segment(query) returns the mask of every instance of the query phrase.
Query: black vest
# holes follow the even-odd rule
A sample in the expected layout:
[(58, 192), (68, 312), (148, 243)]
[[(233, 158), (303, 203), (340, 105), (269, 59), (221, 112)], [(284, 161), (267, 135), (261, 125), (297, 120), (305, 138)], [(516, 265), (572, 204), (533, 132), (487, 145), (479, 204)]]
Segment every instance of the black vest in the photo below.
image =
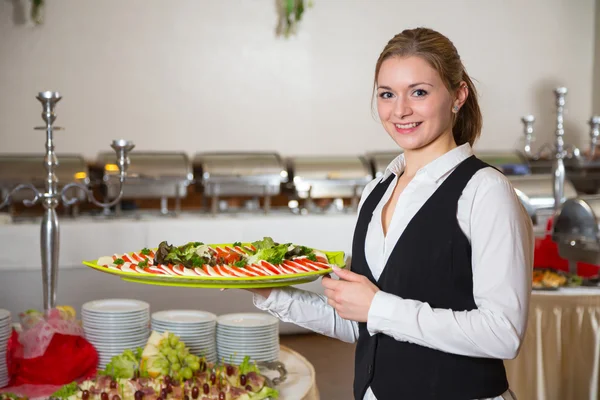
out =
[[(383, 291), (407, 299), (412, 299), (428, 303), (431, 307), (461, 311), (477, 309), (473, 296), (471, 252), (470, 244), (460, 227), (456, 216), (458, 200), (467, 183), (478, 170), (489, 165), (472, 156), (460, 164), (441, 185), (414, 216), (397, 242), (378, 281), (373, 278), (365, 257), (365, 239), (372, 214), (393, 179), (393, 175), (378, 184), (365, 201), (361, 209), (354, 234), (352, 252), (352, 270), (367, 277)], [(356, 350), (354, 392), (355, 400), (362, 400), (369, 385), (378, 400), (468, 400), (499, 396), (509, 388), (502, 360), (470, 357), (448, 353), (407, 342), (398, 341), (384, 334), (369, 335), (366, 323), (359, 323), (359, 337)]]

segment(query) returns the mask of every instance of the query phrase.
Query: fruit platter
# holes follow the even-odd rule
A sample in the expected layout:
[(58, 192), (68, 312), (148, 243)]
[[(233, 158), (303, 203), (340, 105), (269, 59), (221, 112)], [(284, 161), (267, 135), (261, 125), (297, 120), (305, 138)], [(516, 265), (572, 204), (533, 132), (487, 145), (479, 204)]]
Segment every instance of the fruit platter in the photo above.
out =
[(105, 256), (93, 261), (83, 261), (84, 265), (106, 273), (120, 276), (122, 280), (139, 283), (166, 286), (222, 288), (252, 288), (286, 286), (310, 282), (332, 271), (332, 266), (345, 267), (343, 251), (324, 251), (290, 243), (278, 243), (268, 236), (261, 240), (247, 243), (238, 242), (227, 244), (205, 244), (201, 242), (190, 242), (180, 246), (169, 245), (165, 240), (159, 244), (157, 248), (145, 248), (135, 252)]
[[(191, 354), (179, 337), (165, 330), (162, 334), (153, 331), (145, 347), (126, 351), (112, 358), (110, 363), (92, 379), (81, 382), (73, 382), (64, 386), (50, 396), (51, 400), (179, 400), (187, 399), (202, 400), (270, 400), (278, 398), (279, 392), (274, 386), (285, 379), (285, 369), (282, 364), (275, 367), (280, 376), (272, 380), (261, 372), (266, 367), (250, 362), (249, 357), (245, 357), (243, 362), (238, 365), (221, 360), (218, 364), (207, 362), (205, 358)], [(4, 394), (5, 398), (20, 398)]]

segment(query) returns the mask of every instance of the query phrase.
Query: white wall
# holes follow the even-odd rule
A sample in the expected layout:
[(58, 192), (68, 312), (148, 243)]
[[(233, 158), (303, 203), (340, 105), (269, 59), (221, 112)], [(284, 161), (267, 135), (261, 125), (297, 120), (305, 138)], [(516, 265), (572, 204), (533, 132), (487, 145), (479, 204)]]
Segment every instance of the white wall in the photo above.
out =
[(41, 122), (41, 107), (34, 97), (39, 90), (58, 90), (65, 96), (58, 109), (58, 124), (68, 128), (56, 137), (59, 152), (78, 152), (92, 158), (101, 150), (107, 150), (111, 138), (122, 137), (133, 139), (141, 150), (184, 150), (191, 154), (201, 150), (273, 149), (284, 154), (329, 153), (355, 153), (395, 147), (371, 115), (370, 102), (374, 64), (386, 41), (404, 28), (425, 25), (443, 32), (454, 41), (471, 75), (478, 80), (486, 127), (479, 148), (514, 149), (521, 135), (520, 116), (533, 112), (538, 119), (538, 143), (551, 140), (554, 129), (554, 86), (568, 86), (567, 142), (587, 143), (587, 122), (592, 112), (595, 0), (455, 0), (451, 1), (373, 0), (315, 0), (315, 7), (307, 11), (297, 36), (287, 40), (275, 37), (276, 13), (275, 0), (48, 0), (45, 25), (19, 24), (20, 4), (30, 3), (26, 0), (0, 0), (0, 147), (3, 152), (43, 151), (44, 135), (31, 129)]
[(593, 78), (594, 78), (593, 91), (593, 106), (592, 110), (595, 115), (600, 115), (600, 0), (596, 0), (595, 13), (595, 56)]

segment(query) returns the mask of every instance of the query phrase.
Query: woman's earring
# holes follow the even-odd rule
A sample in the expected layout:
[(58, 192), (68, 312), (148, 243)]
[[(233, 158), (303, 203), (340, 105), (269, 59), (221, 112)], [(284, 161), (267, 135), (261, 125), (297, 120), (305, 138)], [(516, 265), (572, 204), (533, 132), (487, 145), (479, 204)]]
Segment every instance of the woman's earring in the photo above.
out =
[(452, 110), (455, 114), (456, 113), (459, 111), (459, 107), (456, 105), (455, 105)]

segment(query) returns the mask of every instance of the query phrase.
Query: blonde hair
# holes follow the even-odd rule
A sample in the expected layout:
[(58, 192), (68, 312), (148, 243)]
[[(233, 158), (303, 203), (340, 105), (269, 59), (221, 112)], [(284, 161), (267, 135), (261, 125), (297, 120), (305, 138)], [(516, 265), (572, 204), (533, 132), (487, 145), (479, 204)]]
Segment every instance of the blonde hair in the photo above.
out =
[(380, 55), (376, 65), (374, 84), (374, 94), (377, 89), (377, 78), (382, 64), (386, 59), (394, 57), (404, 57), (415, 56), (420, 57), (429, 63), (438, 73), (450, 93), (455, 93), (462, 81), (466, 83), (468, 90), (468, 97), (456, 116), (453, 123), (453, 135), (457, 146), (468, 142), (471, 146), (480, 135), (483, 123), (475, 86), (466, 71), (454, 44), (446, 37), (438, 32), (427, 28), (417, 28), (403, 31), (392, 38), (387, 44)]

